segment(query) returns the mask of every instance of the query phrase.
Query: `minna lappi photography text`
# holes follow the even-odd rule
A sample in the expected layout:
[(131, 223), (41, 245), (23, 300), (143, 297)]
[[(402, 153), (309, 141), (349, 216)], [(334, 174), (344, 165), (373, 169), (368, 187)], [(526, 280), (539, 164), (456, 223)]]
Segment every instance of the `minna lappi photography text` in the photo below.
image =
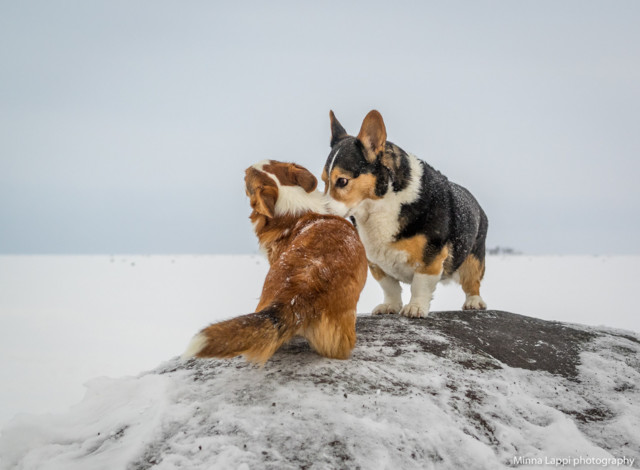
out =
[(548, 456), (538, 457), (534, 457), (514, 456), (511, 463), (513, 467), (518, 467), (522, 465), (533, 466), (558, 467), (585, 468), (583, 467), (633, 467), (636, 460), (635, 458), (629, 458), (625, 456), (619, 458), (613, 457), (587, 457), (583, 456), (567, 457), (552, 457)]

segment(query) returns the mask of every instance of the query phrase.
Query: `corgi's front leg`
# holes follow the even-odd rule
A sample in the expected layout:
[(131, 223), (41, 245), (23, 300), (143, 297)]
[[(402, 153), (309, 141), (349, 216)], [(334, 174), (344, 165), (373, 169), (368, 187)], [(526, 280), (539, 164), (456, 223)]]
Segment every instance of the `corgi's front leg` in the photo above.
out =
[(400, 314), (409, 317), (425, 317), (428, 315), (431, 301), (436, 287), (441, 277), (442, 273), (435, 275), (415, 273), (411, 285), (411, 301), (401, 309)]
[(371, 262), (369, 265), (372, 275), (378, 282), (382, 288), (384, 293), (384, 301), (373, 309), (372, 313), (373, 315), (384, 314), (395, 314), (400, 312), (402, 308), (402, 288), (398, 280), (386, 274), (383, 270)]

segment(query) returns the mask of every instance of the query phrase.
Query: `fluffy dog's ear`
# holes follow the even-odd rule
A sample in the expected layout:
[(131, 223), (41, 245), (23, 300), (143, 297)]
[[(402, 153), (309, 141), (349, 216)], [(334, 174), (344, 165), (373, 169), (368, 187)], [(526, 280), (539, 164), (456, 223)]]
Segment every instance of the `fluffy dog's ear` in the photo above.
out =
[(330, 110), (330, 117), (331, 135), (330, 146), (332, 147), (338, 142), (349, 135), (347, 133), (335, 116), (332, 110)]
[(317, 180), (314, 175), (305, 168), (295, 164), (293, 164), (291, 168), (293, 179), (296, 183), (300, 186), (308, 193), (309, 193), (315, 190), (317, 186)]
[(387, 134), (384, 122), (380, 113), (375, 110), (371, 110), (364, 119), (359, 133), (357, 138), (362, 144), (365, 150), (366, 158), (372, 164), (380, 154), (384, 152)]
[(274, 217), (274, 212), (278, 194), (277, 188), (272, 186), (262, 186), (255, 189), (255, 190), (250, 196), (250, 204), (253, 210), (260, 214), (264, 215), (270, 218)]

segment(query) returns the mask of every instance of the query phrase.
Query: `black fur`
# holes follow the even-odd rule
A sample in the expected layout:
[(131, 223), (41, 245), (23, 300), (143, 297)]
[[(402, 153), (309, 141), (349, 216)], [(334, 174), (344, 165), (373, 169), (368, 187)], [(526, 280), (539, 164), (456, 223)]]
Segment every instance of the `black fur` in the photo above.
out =
[(451, 260), (445, 266), (444, 276), (449, 275), (458, 269), (470, 253), (480, 261), (484, 261), (485, 253), (485, 242), (488, 226), (488, 218), (476, 200), (466, 188), (451, 182), (442, 174), (424, 162), (421, 162), (423, 170), (421, 189), (418, 199), (411, 203), (403, 205), (400, 212), (401, 227), (396, 239), (410, 238), (420, 233), (426, 235), (428, 242), (424, 260), (427, 265), (441, 250), (446, 244), (450, 244)]

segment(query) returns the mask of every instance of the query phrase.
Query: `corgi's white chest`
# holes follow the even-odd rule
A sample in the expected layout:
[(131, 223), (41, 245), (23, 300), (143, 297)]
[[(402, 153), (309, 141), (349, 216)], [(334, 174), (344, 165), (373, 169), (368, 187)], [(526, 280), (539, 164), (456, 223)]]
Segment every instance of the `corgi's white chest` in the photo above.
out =
[(411, 171), (411, 178), (409, 184), (402, 191), (396, 192), (388, 191), (384, 197), (376, 200), (370, 199), (365, 200), (353, 211), (358, 231), (366, 251), (369, 261), (377, 265), (389, 275), (404, 283), (411, 283), (415, 272), (414, 267), (408, 263), (408, 253), (402, 250), (395, 249), (392, 245), (396, 240), (395, 238), (399, 231), (399, 217), (402, 205), (413, 202), (419, 197), (423, 170), (419, 160), (414, 155), (409, 155), (409, 163)]
[(413, 280), (414, 269), (407, 263), (408, 255), (404, 250), (397, 250), (392, 247), (395, 235), (398, 231), (397, 213), (393, 218), (393, 214), (383, 213), (372, 213), (367, 216), (355, 216), (357, 228), (361, 239), (365, 248), (368, 260), (381, 268), (384, 272), (402, 282), (409, 283)]

